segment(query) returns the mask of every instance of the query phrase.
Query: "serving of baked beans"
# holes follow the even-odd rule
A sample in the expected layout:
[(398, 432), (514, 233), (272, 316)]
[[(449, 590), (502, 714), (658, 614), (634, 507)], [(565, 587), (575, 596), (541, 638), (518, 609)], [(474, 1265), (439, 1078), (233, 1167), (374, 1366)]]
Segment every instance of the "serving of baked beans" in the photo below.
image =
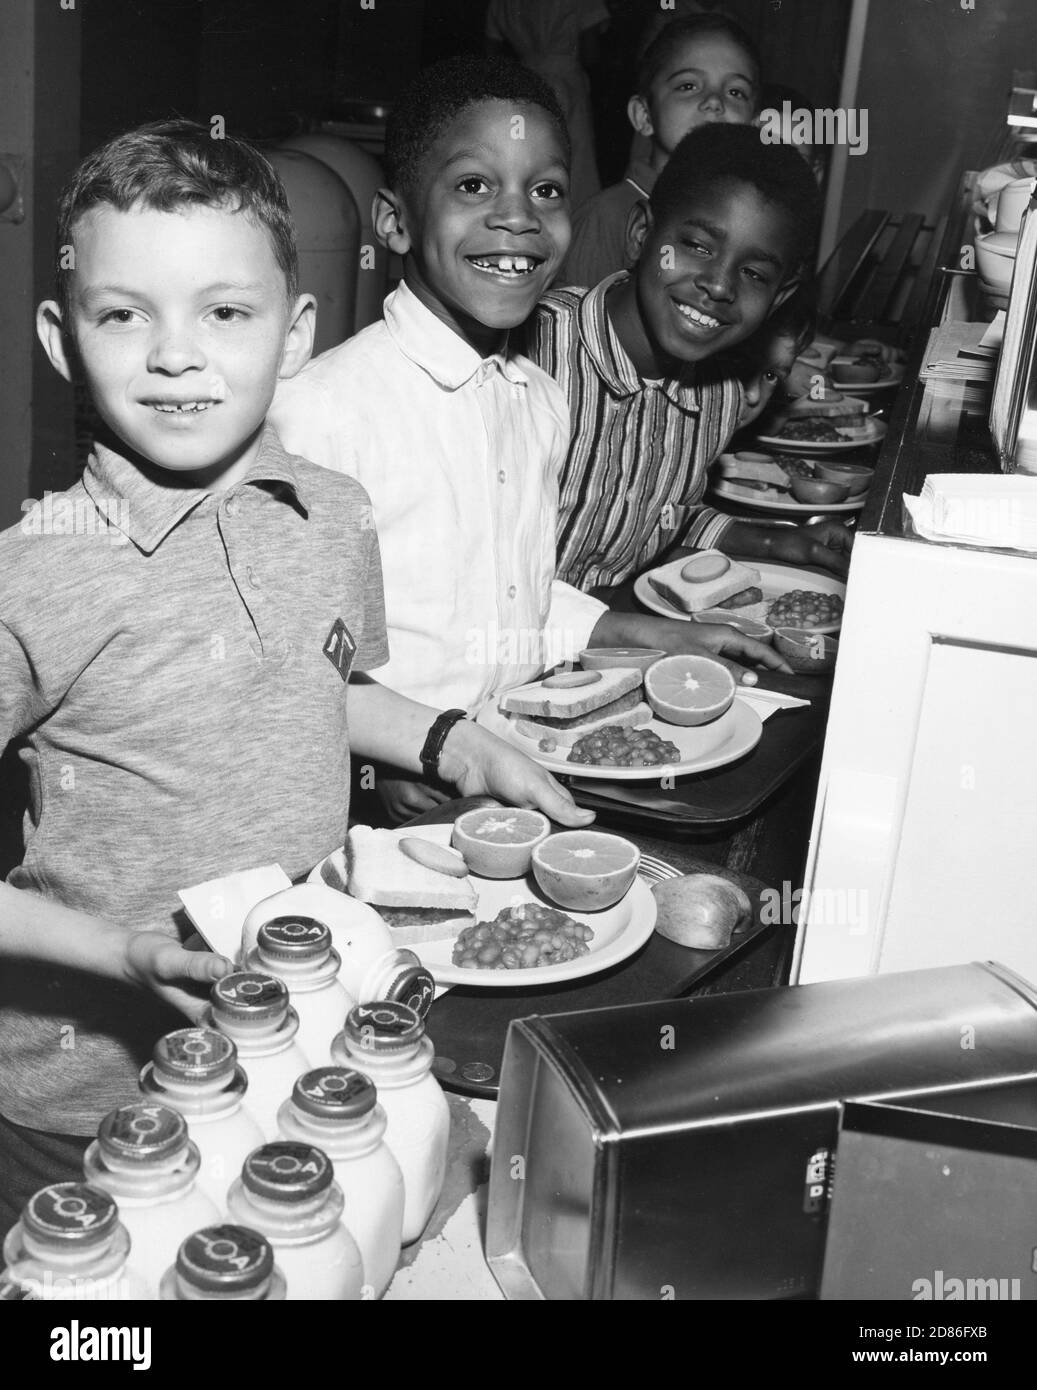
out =
[(653, 730), (628, 728), (617, 725), (608, 725), (577, 740), (572, 746), (568, 760), (574, 763), (621, 767), (635, 767), (658, 766), (681, 762), (681, 752), (674, 743), (662, 739)]
[(766, 621), (771, 626), (815, 627), (832, 625), (841, 621), (844, 604), (842, 596), (806, 590), (793, 590), (782, 595), (768, 608)]
[(462, 930), (453, 948), (452, 963), (460, 968), (479, 969), (524, 969), (563, 963), (587, 954), (594, 933), (591, 928), (574, 920), (561, 911), (534, 902), (503, 908), (492, 921), (477, 923)]

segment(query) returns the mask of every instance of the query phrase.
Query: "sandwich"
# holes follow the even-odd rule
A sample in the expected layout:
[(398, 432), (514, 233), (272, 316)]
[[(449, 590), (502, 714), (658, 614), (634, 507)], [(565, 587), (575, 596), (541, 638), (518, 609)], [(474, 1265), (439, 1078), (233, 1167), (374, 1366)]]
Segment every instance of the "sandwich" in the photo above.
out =
[(810, 395), (797, 398), (774, 417), (774, 425), (780, 438), (810, 441), (841, 442), (848, 439), (867, 436), (869, 429), (867, 403), (857, 398), (844, 396), (833, 388), (826, 388), (822, 397), (816, 399)]
[(500, 698), (499, 707), (515, 724), (518, 731), (527, 737), (539, 740), (550, 737), (556, 745), (571, 746), (581, 737), (607, 725), (635, 728), (647, 725), (654, 715), (642, 696), (642, 672), (636, 669), (612, 668), (594, 672), (572, 673), (585, 677), (584, 683), (555, 685), (551, 683), (557, 677), (528, 684), (510, 691)]
[(788, 491), (790, 479), (788, 473), (776, 460), (768, 459), (755, 455), (721, 454), (715, 466), (717, 475), (733, 483), (742, 484), (748, 481), (759, 482), (771, 488)]
[(650, 586), (676, 608), (685, 613), (695, 613), (709, 608), (743, 606), (760, 600), (763, 593), (759, 590), (760, 574), (757, 570), (733, 560), (717, 551), (704, 551), (697, 555), (676, 560), (649, 573), (646, 577)]
[[(428, 867), (440, 855), (454, 855), (443, 842), (421, 836), (422, 842), (430, 847), (424, 864), (413, 857), (413, 832), (354, 826), (348, 832), (346, 844), (347, 893), (374, 908), (388, 925), (396, 947), (453, 938), (475, 921), (476, 891), (469, 877)], [(406, 840), (411, 853), (401, 847)], [(447, 838), (453, 827), (445, 826)]]

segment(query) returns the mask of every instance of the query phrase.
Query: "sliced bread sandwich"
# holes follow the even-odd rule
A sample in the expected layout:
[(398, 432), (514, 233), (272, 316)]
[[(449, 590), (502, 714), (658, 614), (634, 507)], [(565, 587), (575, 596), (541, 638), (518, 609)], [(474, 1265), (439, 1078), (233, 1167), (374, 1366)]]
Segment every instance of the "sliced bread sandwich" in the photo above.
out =
[(610, 724), (625, 727), (640, 727), (651, 721), (652, 711), (642, 697), (642, 673), (637, 669), (611, 668), (595, 672), (575, 672), (559, 677), (552, 677), (514, 689), (501, 697), (499, 706), (515, 723), (517, 730), (527, 737), (539, 740), (550, 736), (557, 745), (570, 746), (586, 734)]
[[(347, 891), (351, 896), (374, 907), (390, 927), (395, 945), (404, 946), (453, 937), (474, 921), (476, 889), (465, 872), (462, 857), (446, 846), (424, 839), (425, 851), (414, 848), (414, 839), (404, 830), (375, 829), (364, 825), (350, 828), (346, 843)], [(429, 867), (440, 857), (447, 870)]]
[(759, 586), (760, 571), (733, 560), (717, 551), (705, 551), (693, 556), (676, 560), (649, 573), (647, 579), (652, 588), (680, 611), (692, 613), (719, 606), (744, 591)]

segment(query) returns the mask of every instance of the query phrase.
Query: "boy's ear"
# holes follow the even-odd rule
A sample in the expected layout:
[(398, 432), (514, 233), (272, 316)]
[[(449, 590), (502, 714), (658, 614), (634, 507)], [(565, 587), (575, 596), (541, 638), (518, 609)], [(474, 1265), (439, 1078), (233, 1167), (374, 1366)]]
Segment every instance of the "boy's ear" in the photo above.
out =
[(628, 266), (636, 264), (640, 258), (644, 245), (653, 225), (650, 207), (643, 201), (638, 201), (629, 213), (625, 237), (625, 253)]
[(374, 197), (372, 207), (372, 221), (376, 234), (383, 245), (396, 254), (402, 257), (408, 253), (412, 244), (407, 225), (407, 218), (403, 202), (397, 194), (387, 188), (379, 188)]
[(289, 379), (295, 376), (309, 360), (312, 354), (316, 322), (316, 298), (311, 294), (299, 294), (290, 315), (280, 367), (278, 373), (279, 379)]
[(650, 139), (654, 133), (654, 128), (647, 105), (642, 96), (636, 94), (628, 100), (627, 111), (628, 119), (636, 132)]
[(51, 364), (66, 381), (73, 382), (73, 366), (70, 340), (66, 334), (60, 307), (56, 301), (48, 300), (40, 303), (36, 315), (36, 331), (45, 352)]

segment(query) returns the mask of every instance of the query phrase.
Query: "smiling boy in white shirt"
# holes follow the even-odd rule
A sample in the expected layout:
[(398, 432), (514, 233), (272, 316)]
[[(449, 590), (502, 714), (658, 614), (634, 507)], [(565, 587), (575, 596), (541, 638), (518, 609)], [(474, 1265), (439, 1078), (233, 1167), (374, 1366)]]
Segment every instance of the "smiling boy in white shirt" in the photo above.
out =
[[(568, 143), (560, 111), (550, 89), (535, 75), (501, 61), (460, 58), (427, 69), (394, 110), (387, 132), (387, 186), (375, 199), (375, 226), (381, 241), (404, 259), (404, 282), (386, 301), (384, 319), (310, 364), (295, 380), (280, 384), (271, 415), (289, 449), (361, 481), (371, 498), (382, 550), (390, 660), (379, 677), (405, 695), (476, 711), (492, 697), (592, 645), (649, 646), (671, 652), (698, 651), (779, 667), (774, 651), (726, 628), (686, 623), (607, 610), (602, 603), (554, 579), (558, 475), (568, 442), (568, 412), (561, 392), (542, 371), (508, 347), (507, 333), (527, 318), (559, 267), (569, 242)], [(380, 791), (394, 814), (426, 810), (443, 796), (430, 786), (382, 780)]]

